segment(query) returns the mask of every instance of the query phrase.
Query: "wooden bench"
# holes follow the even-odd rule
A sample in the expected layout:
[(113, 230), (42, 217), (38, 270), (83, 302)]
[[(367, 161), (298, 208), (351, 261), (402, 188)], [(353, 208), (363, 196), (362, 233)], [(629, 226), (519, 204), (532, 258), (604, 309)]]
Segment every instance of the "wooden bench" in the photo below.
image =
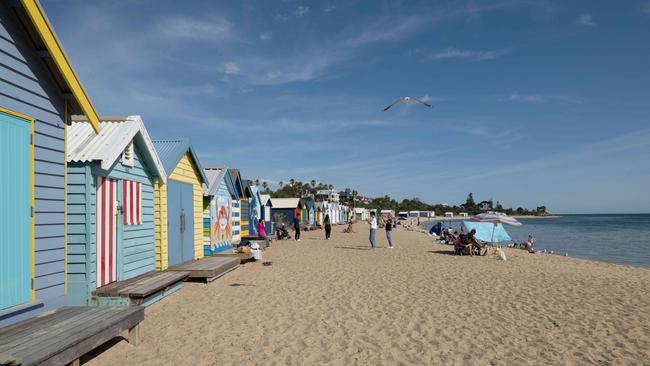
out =
[(240, 261), (239, 257), (211, 256), (196, 260), (190, 261), (168, 268), (167, 271), (186, 271), (191, 272), (186, 280), (196, 280), (205, 281), (206, 283), (211, 282), (229, 272), (240, 266)]
[(124, 297), (129, 299), (131, 305), (148, 305), (168, 294), (176, 290), (180, 285), (190, 274), (190, 272), (184, 271), (174, 271), (170, 272), (166, 271), (160, 272), (152, 271), (125, 281), (118, 281), (99, 288), (93, 292), (93, 296), (104, 297)]
[(26, 320), (4, 328), (0, 328), (0, 363), (12, 365), (36, 365), (40, 366), (53, 365), (79, 365), (80, 357), (124, 332), (128, 331), (128, 341), (134, 345), (140, 342), (139, 323), (144, 320), (144, 308), (139, 306), (131, 307), (65, 307), (48, 314)]

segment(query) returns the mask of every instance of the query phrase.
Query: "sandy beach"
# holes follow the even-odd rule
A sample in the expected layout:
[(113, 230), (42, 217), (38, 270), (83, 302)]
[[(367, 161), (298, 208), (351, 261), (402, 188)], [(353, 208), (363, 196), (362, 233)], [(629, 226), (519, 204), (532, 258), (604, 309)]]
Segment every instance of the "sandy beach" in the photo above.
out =
[(515, 249), (507, 249), (508, 261), (499, 261), (492, 257), (451, 256), (451, 247), (433, 243), (431, 237), (418, 232), (397, 229), (394, 234), (396, 249), (387, 249), (384, 231), (378, 231), (379, 248), (370, 252), (367, 243), (367, 225), (356, 224), (356, 234), (341, 234), (342, 225), (334, 228), (332, 241), (325, 241), (323, 231), (305, 232), (301, 242), (288, 241), (276, 242), (263, 255), (274, 264), (266, 268), (259, 263), (249, 263), (208, 285), (188, 283), (177, 293), (147, 308), (142, 330), (143, 342), (135, 348), (123, 340), (84, 360), (89, 365), (434, 365), (519, 365), (650, 364), (650, 270), (544, 254), (531, 254)]

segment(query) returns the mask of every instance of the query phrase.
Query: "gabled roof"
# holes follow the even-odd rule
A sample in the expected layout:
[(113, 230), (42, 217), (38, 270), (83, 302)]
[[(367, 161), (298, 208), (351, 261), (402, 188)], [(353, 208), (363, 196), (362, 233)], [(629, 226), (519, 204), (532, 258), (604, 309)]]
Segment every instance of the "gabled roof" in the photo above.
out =
[(259, 189), (257, 186), (253, 185), (251, 180), (244, 180), (243, 183), (244, 181), (245, 190), (249, 198), (253, 198), (257, 196), (259, 201)]
[(260, 194), (259, 197), (260, 195), (261, 205), (266, 207), (267, 203), (271, 202), (271, 205), (272, 207), (271, 196), (267, 194)]
[(277, 209), (290, 208), (294, 209), (298, 207), (300, 203), (300, 199), (298, 198), (271, 198), (272, 207)]
[(240, 172), (238, 169), (231, 168), (227, 168), (232, 178), (235, 188), (237, 191), (239, 196), (244, 198), (248, 198), (247, 193), (245, 189), (244, 188), (243, 183)]
[(95, 134), (93, 128), (89, 125), (88, 120), (81, 116), (73, 116), (71, 125), (66, 130), (66, 148), (67, 153), (66, 160), (70, 162), (84, 162), (99, 161), (102, 169), (107, 170), (121, 157), (122, 153), (130, 142), (135, 140), (142, 149), (144, 159), (162, 181), (166, 182), (166, 172), (149, 136), (140, 116), (109, 116), (100, 118), (99, 127), (99, 133)]
[(14, 5), (17, 16), (26, 29), (37, 50), (41, 52), (43, 61), (53, 76), (61, 91), (64, 96), (69, 95), (73, 96), (68, 101), (69, 110), (70, 114), (82, 114), (86, 116), (86, 121), (90, 123), (95, 132), (99, 132), (99, 117), (93, 105), (80, 82), (71, 65), (45, 13), (37, 0), (21, 0), (9, 3)]
[(168, 140), (156, 140), (152, 142), (161, 160), (165, 170), (171, 174), (174, 169), (182, 159), (185, 154), (189, 152), (195, 164), (203, 183), (207, 183), (208, 180), (202, 167), (192, 147), (189, 139), (172, 139)]
[(225, 167), (205, 167), (204, 172), (207, 178), (207, 182), (204, 186), (204, 196), (214, 196), (218, 190), (220, 182), (225, 179), (226, 184), (231, 195), (236, 197), (236, 194), (233, 183), (227, 168)]

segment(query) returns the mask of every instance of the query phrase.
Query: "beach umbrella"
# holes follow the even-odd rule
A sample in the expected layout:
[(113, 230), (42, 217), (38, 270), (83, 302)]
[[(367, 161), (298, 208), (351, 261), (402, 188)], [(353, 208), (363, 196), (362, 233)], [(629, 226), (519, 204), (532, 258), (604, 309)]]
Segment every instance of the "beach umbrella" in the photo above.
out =
[(493, 227), (492, 240), (494, 235), (494, 231), (499, 223), (503, 224), (507, 224), (513, 226), (520, 226), (523, 224), (514, 218), (503, 213), (497, 212), (489, 212), (483, 213), (476, 215), (472, 217), (472, 221), (483, 222), (493, 222)]

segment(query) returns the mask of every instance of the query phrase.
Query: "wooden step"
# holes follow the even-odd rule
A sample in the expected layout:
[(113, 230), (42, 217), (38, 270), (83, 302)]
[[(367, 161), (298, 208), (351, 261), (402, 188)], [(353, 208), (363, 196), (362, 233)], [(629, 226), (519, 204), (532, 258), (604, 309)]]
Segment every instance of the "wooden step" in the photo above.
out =
[(129, 330), (129, 342), (136, 344), (139, 340), (138, 324), (144, 319), (144, 308), (137, 306), (129, 307), (67, 307), (59, 309), (55, 312), (26, 320), (4, 328), (0, 328), (0, 361), (22, 365), (63, 365), (78, 361), (80, 357), (115, 337), (119, 336), (125, 331)]
[(125, 281), (118, 281), (99, 288), (92, 295), (103, 297), (127, 297), (137, 299), (141, 299), (164, 290), (177, 283), (182, 281), (191, 274), (187, 271), (176, 271), (170, 272), (166, 271), (160, 272), (152, 271)]
[(201, 280), (206, 282), (210, 282), (220, 277), (226, 273), (237, 268), (240, 263), (240, 259), (235, 257), (215, 256), (211, 256), (196, 260), (186, 262), (169, 268), (167, 271), (186, 271), (190, 272), (188, 279)]

